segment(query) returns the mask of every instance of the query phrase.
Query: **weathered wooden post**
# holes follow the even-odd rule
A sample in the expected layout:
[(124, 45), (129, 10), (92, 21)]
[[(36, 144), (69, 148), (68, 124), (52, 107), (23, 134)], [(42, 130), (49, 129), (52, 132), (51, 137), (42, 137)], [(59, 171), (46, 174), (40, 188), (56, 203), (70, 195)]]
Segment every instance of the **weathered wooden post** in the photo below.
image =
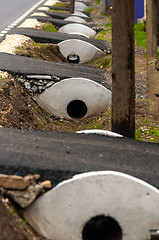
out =
[(157, 21), (158, 23), (157, 14), (157, 6), (158, 0), (147, 0), (147, 81), (148, 91), (149, 109), (149, 113), (151, 114), (158, 113), (159, 111), (159, 70), (158, 72), (159, 67), (157, 63)]
[(135, 132), (135, 73), (134, 38), (134, 0), (113, 0), (112, 3), (113, 12), (112, 17), (112, 52), (113, 56), (112, 58), (113, 62), (112, 71), (112, 131), (123, 135), (127, 137), (134, 138)]
[(112, 0), (100, 0), (100, 13), (103, 14), (110, 14), (111, 10), (112, 2)]
[(69, 11), (70, 13), (74, 13), (74, 8), (75, 0), (70, 0)]

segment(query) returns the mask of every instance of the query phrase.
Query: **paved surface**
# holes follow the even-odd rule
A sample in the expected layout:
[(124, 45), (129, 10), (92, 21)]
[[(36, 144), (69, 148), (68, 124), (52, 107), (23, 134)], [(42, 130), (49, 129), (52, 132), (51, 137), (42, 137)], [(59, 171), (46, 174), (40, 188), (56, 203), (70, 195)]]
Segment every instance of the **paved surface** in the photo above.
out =
[[(72, 15), (68, 12), (69, 13), (65, 12), (67, 13), (59, 12), (54, 12), (55, 19), (56, 18), (63, 19), (70, 16)], [(87, 21), (87, 22), (91, 22), (93, 20), (91, 18), (87, 18), (90, 17), (90, 14), (86, 12), (83, 13), (88, 16), (89, 17), (82, 17), (84, 16), (80, 17), (82, 16), (79, 17), (81, 18)], [(47, 6), (51, 9), (55, 9), (55, 7), (51, 7)], [(46, 13), (46, 11), (43, 10), (41, 11)], [(50, 11), (47, 11), (48, 14)]]
[(87, 42), (97, 47), (103, 51), (107, 52), (108, 50), (110, 53), (111, 49), (111, 43), (103, 40), (100, 40), (91, 38), (87, 38), (79, 35), (62, 33), (56, 32), (51, 32), (42, 30), (27, 28), (15, 28), (8, 33), (11, 34), (23, 34), (23, 35), (31, 37), (34, 41), (44, 43), (52, 43), (57, 44), (62, 41), (69, 39), (79, 39)]
[(159, 180), (158, 176), (159, 162), (159, 145), (157, 144), (146, 143), (135, 141), (130, 139), (112, 138), (94, 135), (83, 135), (67, 133), (57, 133), (35, 132), (23, 131), (12, 129), (0, 128), (0, 173), (16, 174), (20, 174), (24, 175), (28, 173), (40, 173), (43, 179), (50, 179), (54, 185), (64, 179), (70, 178), (73, 174), (90, 171), (103, 170), (111, 170), (120, 171), (137, 177), (159, 188)]
[(89, 65), (62, 63), (55, 63), (39, 60), (26, 57), (20, 56), (4, 53), (0, 53), (0, 69), (6, 71), (13, 74), (13, 75), (17, 74), (20, 75), (35, 74), (50, 75), (59, 77), (60, 79), (64, 79), (70, 77), (78, 77), (87, 78), (95, 81), (107, 87), (109, 86), (105, 83), (105, 78), (102, 71), (95, 68), (89, 66)]
[[(49, 17), (37, 16), (31, 16), (33, 17), (29, 17), (32, 18), (37, 19), (39, 22), (46, 23), (48, 22), (53, 24), (58, 29), (63, 26), (67, 24), (71, 24), (74, 22), (70, 21), (64, 20), (54, 18), (47, 16)], [(83, 24), (83, 25), (87, 25), (88, 26), (87, 24)]]
[(0, 0), (0, 33), (3, 30), (14, 21), (16, 20), (28, 10), (37, 3), (40, 1), (38, 0)]

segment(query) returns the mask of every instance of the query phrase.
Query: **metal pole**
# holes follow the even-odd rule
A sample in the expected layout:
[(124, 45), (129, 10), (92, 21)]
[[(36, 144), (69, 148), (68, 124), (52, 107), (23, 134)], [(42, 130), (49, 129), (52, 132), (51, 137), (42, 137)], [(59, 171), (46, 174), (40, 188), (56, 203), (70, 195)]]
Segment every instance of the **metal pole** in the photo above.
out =
[(112, 11), (113, 9), (112, 18), (112, 59), (113, 63), (112, 70), (112, 131), (123, 135), (127, 137), (134, 138), (135, 132), (135, 65), (134, 42), (134, 0), (112, 0)]

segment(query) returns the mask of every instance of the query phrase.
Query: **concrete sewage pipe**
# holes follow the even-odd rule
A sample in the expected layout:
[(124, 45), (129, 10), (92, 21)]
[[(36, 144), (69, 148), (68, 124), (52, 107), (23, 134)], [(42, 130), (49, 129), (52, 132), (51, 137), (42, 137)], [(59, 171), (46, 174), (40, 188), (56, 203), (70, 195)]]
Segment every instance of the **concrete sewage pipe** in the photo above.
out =
[(89, 62), (93, 60), (97, 59), (106, 55), (106, 53), (93, 45), (87, 42), (77, 39), (70, 39), (63, 41), (59, 43), (58, 42), (59, 49), (63, 56), (66, 58), (70, 55), (68, 54), (74, 53), (79, 56), (79, 63), (84, 63)]
[(75, 34), (82, 34), (88, 37), (92, 37), (96, 35), (96, 31), (95, 31), (89, 27), (79, 23), (69, 23), (71, 24), (67, 24), (63, 26), (60, 28), (59, 28), (58, 32), (62, 33)]
[(50, 87), (40, 94), (34, 96), (35, 101), (37, 102), (39, 106), (47, 112), (54, 115), (58, 117), (62, 117), (69, 120), (81, 119), (87, 117), (94, 115), (101, 112), (105, 110), (110, 106), (111, 100), (111, 91), (99, 84), (91, 80), (84, 78), (68, 78), (56, 83)]
[(159, 208), (159, 190), (151, 185), (141, 180), (129, 175), (123, 173), (111, 171), (98, 171), (96, 172), (90, 172), (77, 175), (71, 179), (60, 182), (57, 186), (41, 196), (24, 211), (24, 216), (32, 227), (44, 237), (51, 240), (79, 240), (92, 239), (92, 235), (94, 240), (102, 239), (135, 240), (150, 239), (150, 230), (158, 230), (159, 216), (157, 209)]

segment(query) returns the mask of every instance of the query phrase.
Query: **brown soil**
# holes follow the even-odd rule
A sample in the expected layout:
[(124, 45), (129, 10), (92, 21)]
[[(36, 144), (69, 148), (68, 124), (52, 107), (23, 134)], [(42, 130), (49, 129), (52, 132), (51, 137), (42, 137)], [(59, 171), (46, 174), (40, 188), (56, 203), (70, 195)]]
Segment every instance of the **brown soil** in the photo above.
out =
[(2, 196), (0, 196), (0, 215), (1, 213), (0, 222), (0, 240), (43, 240), (47, 239), (40, 236), (21, 218), (20, 218), (18, 214), (16, 213), (15, 208), (8, 199), (2, 198)]
[(66, 58), (60, 53), (58, 45), (52, 44), (43, 44), (35, 43), (34, 41), (30, 41), (30, 42), (21, 46), (17, 48), (16, 55), (24, 56), (32, 58), (38, 59), (55, 62), (68, 62)]

